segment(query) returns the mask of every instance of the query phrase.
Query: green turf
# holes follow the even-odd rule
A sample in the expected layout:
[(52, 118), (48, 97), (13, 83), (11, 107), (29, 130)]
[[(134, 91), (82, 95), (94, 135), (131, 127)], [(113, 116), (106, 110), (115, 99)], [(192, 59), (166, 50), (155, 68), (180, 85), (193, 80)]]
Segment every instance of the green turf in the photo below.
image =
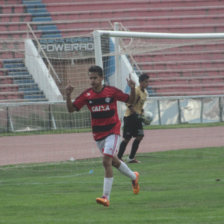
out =
[[(138, 170), (140, 174), (140, 182), (141, 190), (139, 195), (133, 195), (131, 187), (130, 180), (114, 169), (114, 182), (111, 197), (111, 204), (109, 208), (96, 204), (95, 198), (102, 195), (103, 173), (103, 169), (101, 163), (101, 159), (96, 159), (50, 164), (45, 164), (10, 166), (0, 167), (0, 224), (77, 224), (99, 223), (114, 224), (124, 223), (149, 224), (222, 224), (224, 219), (224, 147), (215, 148), (196, 149), (138, 154), (138, 158), (143, 162), (139, 164), (129, 164), (133, 170)], [(93, 169), (93, 173), (88, 172)]]

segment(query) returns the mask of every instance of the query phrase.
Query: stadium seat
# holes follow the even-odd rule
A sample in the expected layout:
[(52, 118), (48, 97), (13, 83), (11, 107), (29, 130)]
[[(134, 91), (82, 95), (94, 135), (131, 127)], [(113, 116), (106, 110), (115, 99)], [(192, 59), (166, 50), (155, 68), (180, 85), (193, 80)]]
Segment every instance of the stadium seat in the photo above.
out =
[[(35, 82), (33, 78), (28, 72), (23, 61), (23, 59), (19, 58), (15, 59), (6, 59), (2, 61), (1, 62), (1, 70), (5, 73), (1, 73), (6, 77), (8, 77), (8, 80), (11, 80), (10, 83), (0, 83), (0, 88), (1, 98), (3, 101), (12, 99), (11, 100), (15, 101), (15, 100), (23, 98), (25, 100), (33, 101), (40, 100), (45, 101), (46, 99), (43, 92), (41, 91)], [(4, 78), (0, 79), (2, 81), (3, 79)], [(17, 92), (17, 94), (15, 93), (13, 92)]]
[[(39, 39), (43, 38), (72, 37), (70, 36), (88, 35), (96, 29), (102, 29), (111, 30), (114, 22), (119, 22), (128, 30), (133, 31), (156, 32), (187, 33), (215, 33), (224, 31), (224, 7), (223, 2), (218, 0), (188, 1), (169, 0), (169, 1), (153, 1), (144, 0), (140, 1), (126, 0), (91, 1), (87, 0), (66, 0), (62, 1), (58, 0), (10, 0), (1, 5), (0, 24), (0, 39), (22, 39), (27, 37), (27, 22), (30, 22), (33, 31)], [(152, 93), (160, 95), (163, 90), (165, 95), (176, 94), (179, 90), (178, 85), (196, 86), (198, 88), (183, 89), (183, 94), (204, 93), (204, 92), (213, 93), (216, 85), (218, 92), (224, 91), (224, 87), (219, 83), (223, 81), (224, 70), (223, 65), (224, 60), (221, 49), (224, 47), (223, 43), (206, 43), (193, 46), (187, 46), (183, 48), (183, 52), (179, 52), (174, 49), (161, 53), (142, 54), (137, 57), (133, 57), (142, 72), (147, 72), (151, 78), (150, 82)], [(26, 76), (27, 71), (21, 63), (9, 64), (5, 62), (1, 66), (0, 75), (7, 75), (11, 77), (17, 77), (14, 82), (20, 86), (24, 80), (25, 85), (19, 89), (26, 92), (25, 86), (31, 83), (31, 79)], [(6, 51), (0, 49), (0, 57), (1, 61), (8, 59), (22, 59), (23, 51)], [(16, 76), (25, 75), (23, 79)], [(170, 89), (164, 88), (164, 85), (168, 85)], [(0, 79), (6, 82), (11, 79)], [(201, 50), (208, 53), (202, 55)], [(206, 85), (213, 84), (210, 88)]]

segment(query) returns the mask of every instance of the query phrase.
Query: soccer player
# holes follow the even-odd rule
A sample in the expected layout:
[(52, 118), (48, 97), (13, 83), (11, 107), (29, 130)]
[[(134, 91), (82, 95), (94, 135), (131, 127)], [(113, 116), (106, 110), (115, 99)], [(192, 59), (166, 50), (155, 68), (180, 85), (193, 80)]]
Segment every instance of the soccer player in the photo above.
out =
[(113, 181), (113, 173), (112, 166), (116, 167), (120, 172), (130, 178), (132, 182), (133, 193), (138, 194), (140, 188), (138, 182), (139, 176), (139, 172), (133, 172), (124, 162), (119, 160), (117, 156), (117, 152), (119, 147), (120, 139), (120, 129), (121, 123), (118, 117), (117, 108), (117, 101), (129, 103), (133, 102), (135, 98), (135, 82), (130, 79), (132, 78), (127, 79), (127, 82), (131, 89), (130, 95), (124, 93), (120, 90), (116, 88), (111, 86), (107, 86), (102, 84), (103, 78), (103, 71), (101, 67), (94, 65), (89, 68), (88, 72), (91, 88), (87, 89), (83, 92), (73, 101), (71, 99), (71, 94), (74, 88), (74, 87), (69, 84), (66, 88), (66, 98), (67, 108), (69, 112), (79, 111), (86, 104), (91, 113), (91, 121), (93, 136), (99, 149), (103, 156), (103, 164), (105, 172), (104, 179), (103, 189), (103, 193), (102, 197), (96, 198), (96, 202), (105, 206), (109, 206), (110, 195), (112, 187)]
[(142, 120), (144, 111), (143, 107), (148, 95), (146, 89), (148, 85), (149, 81), (149, 77), (147, 74), (143, 74), (139, 76), (139, 84), (140, 85), (135, 88), (135, 99), (133, 104), (126, 104), (127, 108), (123, 119), (124, 123), (123, 130), (123, 139), (120, 145), (119, 151), (118, 154), (118, 158), (122, 160), (122, 157), (126, 149), (126, 147), (132, 137), (134, 137), (135, 138), (132, 144), (131, 151), (129, 156), (127, 160), (127, 162), (132, 163), (138, 163), (141, 161), (136, 160), (135, 157), (137, 151), (140, 143), (144, 136), (143, 125), (142, 126), (143, 118)]

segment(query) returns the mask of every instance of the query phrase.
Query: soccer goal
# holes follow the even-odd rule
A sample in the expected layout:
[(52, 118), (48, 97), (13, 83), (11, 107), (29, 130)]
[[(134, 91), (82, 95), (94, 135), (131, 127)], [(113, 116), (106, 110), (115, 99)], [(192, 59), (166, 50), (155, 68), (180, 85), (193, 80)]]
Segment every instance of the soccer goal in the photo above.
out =
[[(114, 31), (98, 30), (94, 32), (95, 53), (96, 63), (104, 68), (106, 80), (109, 84), (117, 86), (128, 93), (129, 90), (125, 80), (130, 74), (138, 85), (138, 78), (139, 74), (145, 73), (150, 76), (150, 83), (148, 87), (149, 98), (145, 109), (151, 111), (154, 115), (153, 124), (160, 124), (193, 123), (223, 121), (224, 83), (224, 33), (202, 33), (198, 34), (160, 33), (133, 32), (127, 31)], [(120, 109), (121, 114), (124, 109)]]
[[(0, 101), (0, 132), (56, 130), (63, 132), (68, 129), (76, 130), (90, 128), (90, 114), (86, 108), (77, 113), (69, 114), (66, 109), (65, 100), (65, 86), (70, 82), (74, 87), (73, 99), (89, 86), (88, 69), (90, 65), (95, 64), (102, 66), (105, 74), (105, 84), (113, 85), (129, 93), (126, 78), (130, 75), (138, 85), (138, 74), (147, 73), (150, 77), (150, 83), (148, 87), (149, 98), (145, 110), (153, 112), (154, 118), (151, 124), (155, 125), (163, 124), (218, 122), (223, 121), (224, 87), (224, 33), (210, 34), (194, 34), (148, 33), (141, 32), (97, 30), (87, 35), (67, 37), (40, 39), (30, 30), (29, 35), (20, 46), (19, 51), (24, 66), (19, 67), (18, 60), (12, 61), (17, 68), (12, 68), (9, 60), (1, 62), (6, 66), (1, 68), (1, 72), (7, 72), (7, 77), (14, 78), (14, 84), (4, 84), (4, 88), (11, 86), (8, 90), (12, 92), (14, 88), (18, 88), (19, 92), (24, 97), (17, 99), (12, 98)], [(1, 40), (2, 51), (13, 52), (13, 56), (17, 50), (11, 40)], [(122, 120), (125, 104), (119, 104), (119, 113)], [(36, 86), (45, 98), (40, 98), (36, 91)], [(20, 82), (25, 79), (25, 83)]]

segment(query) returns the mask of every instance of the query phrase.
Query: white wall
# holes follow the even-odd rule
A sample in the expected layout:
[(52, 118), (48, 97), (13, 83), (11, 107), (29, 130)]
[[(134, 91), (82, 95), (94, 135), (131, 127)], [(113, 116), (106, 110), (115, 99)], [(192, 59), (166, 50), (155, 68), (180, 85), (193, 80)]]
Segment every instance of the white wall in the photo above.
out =
[(35, 81), (38, 85), (39, 87), (44, 93), (46, 97), (49, 101), (63, 101), (63, 98), (57, 86), (48, 69), (43, 60), (39, 54), (32, 40), (30, 39), (26, 39), (25, 42), (25, 64), (29, 72), (33, 77)]

